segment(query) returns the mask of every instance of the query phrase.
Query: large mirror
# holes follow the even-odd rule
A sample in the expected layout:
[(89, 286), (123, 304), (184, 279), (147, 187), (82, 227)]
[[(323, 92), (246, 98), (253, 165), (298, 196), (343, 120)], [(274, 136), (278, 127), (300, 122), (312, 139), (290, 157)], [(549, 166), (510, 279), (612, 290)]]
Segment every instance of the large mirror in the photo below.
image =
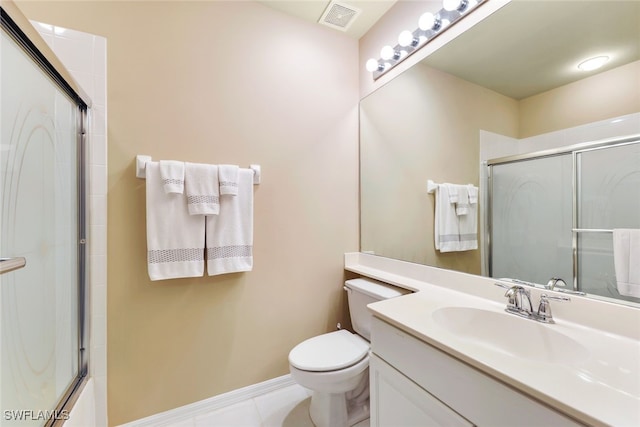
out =
[[(498, 156), (550, 148), (547, 135), (560, 135), (567, 129), (579, 129), (581, 142), (602, 139), (599, 125), (615, 118), (627, 122), (619, 127), (620, 136), (640, 129), (640, 1), (519, 1), (510, 3), (362, 100), (360, 108), (361, 182), (361, 251), (376, 255), (476, 274), (487, 274), (483, 218), (487, 211), (486, 194), (481, 194), (478, 209), (478, 250), (443, 252), (436, 249), (434, 241), (435, 195), (428, 192), (427, 182), (471, 184), (486, 193), (481, 161)], [(576, 66), (582, 59), (606, 54), (611, 60), (597, 71), (581, 71)], [(640, 191), (631, 190), (627, 198), (634, 206), (640, 204)], [(552, 267), (536, 266), (549, 278), (557, 274)], [(496, 142), (492, 151), (481, 144), (486, 136)], [(624, 226), (640, 228), (639, 223)], [(607, 131), (617, 132), (611, 125)]]

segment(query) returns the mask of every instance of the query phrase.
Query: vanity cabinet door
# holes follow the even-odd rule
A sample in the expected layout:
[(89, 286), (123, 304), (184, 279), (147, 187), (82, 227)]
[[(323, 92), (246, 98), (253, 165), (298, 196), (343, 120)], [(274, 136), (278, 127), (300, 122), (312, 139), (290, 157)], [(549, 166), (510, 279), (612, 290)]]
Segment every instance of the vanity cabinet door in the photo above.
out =
[[(574, 427), (583, 425), (551, 408), (498, 381), (399, 329), (375, 317), (372, 324), (372, 358), (377, 357), (405, 378), (419, 390), (444, 406), (475, 425), (483, 427), (539, 427), (543, 426), (564, 427)], [(375, 395), (372, 390), (371, 413), (381, 412), (375, 405), (392, 408), (399, 403), (400, 397), (394, 396), (389, 383), (383, 386), (387, 388), (385, 395)], [(373, 425), (398, 427), (400, 424), (391, 419), (389, 423), (371, 424)], [(440, 426), (449, 424), (427, 423), (420, 426)], [(392, 409), (385, 409), (386, 413), (394, 413)], [(386, 399), (395, 399), (388, 403)], [(373, 376), (371, 382), (377, 381)]]
[(370, 421), (372, 427), (406, 427), (413, 426), (417, 427), (432, 426), (468, 427), (472, 424), (402, 374), (372, 353), (370, 360), (370, 379), (371, 417)]

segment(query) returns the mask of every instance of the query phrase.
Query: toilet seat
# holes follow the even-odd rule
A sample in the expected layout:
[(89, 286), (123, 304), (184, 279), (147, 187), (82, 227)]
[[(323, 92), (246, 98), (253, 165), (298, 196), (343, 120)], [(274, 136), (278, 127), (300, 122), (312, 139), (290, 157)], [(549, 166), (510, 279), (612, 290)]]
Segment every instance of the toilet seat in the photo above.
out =
[(289, 361), (292, 366), (300, 370), (316, 372), (324, 372), (342, 369), (353, 365), (362, 360), (369, 353), (369, 343), (361, 337), (346, 330), (340, 330), (307, 339), (292, 349), (289, 355)]

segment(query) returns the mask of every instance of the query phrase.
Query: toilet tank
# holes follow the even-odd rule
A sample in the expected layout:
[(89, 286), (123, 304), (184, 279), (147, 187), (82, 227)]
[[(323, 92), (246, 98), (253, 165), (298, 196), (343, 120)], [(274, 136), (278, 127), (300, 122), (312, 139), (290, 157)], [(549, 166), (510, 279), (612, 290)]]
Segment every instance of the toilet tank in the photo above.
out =
[(371, 328), (372, 316), (371, 312), (367, 309), (367, 305), (375, 302), (403, 295), (411, 292), (411, 291), (366, 278), (359, 278), (345, 281), (345, 289), (347, 292), (350, 315), (351, 320), (354, 331), (368, 341), (371, 339), (370, 332)]

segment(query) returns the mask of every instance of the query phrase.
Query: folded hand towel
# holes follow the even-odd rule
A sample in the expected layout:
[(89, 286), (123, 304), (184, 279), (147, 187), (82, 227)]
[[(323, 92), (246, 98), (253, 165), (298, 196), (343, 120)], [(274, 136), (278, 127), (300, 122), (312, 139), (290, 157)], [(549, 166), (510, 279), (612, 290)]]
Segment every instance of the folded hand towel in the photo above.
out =
[(218, 171), (218, 167), (214, 165), (194, 163), (185, 163), (185, 190), (187, 197), (188, 212), (192, 215), (217, 215), (220, 209), (219, 194)]
[(478, 200), (478, 188), (472, 185), (473, 184), (468, 184), (467, 186), (469, 198), (469, 203), (472, 204), (477, 204)]
[(458, 216), (465, 215), (469, 214), (469, 198), (468, 187), (465, 185), (457, 185), (458, 200), (456, 206), (456, 213)]
[(458, 225), (458, 220), (455, 211), (455, 205), (450, 202), (449, 185), (443, 184), (437, 187), (435, 197), (436, 201), (434, 225), (434, 232), (435, 248), (443, 252), (457, 251), (459, 246)]
[(467, 213), (458, 217), (459, 245), (457, 250), (460, 251), (474, 250), (478, 248), (478, 232), (477, 228), (478, 212), (478, 204), (467, 204)]
[(622, 295), (640, 298), (640, 229), (613, 229), (613, 248), (615, 272), (618, 292)]
[(453, 204), (457, 203), (458, 201), (458, 186), (454, 184), (450, 184), (446, 183), (441, 185), (445, 187), (446, 187), (449, 202)]
[(238, 173), (239, 167), (236, 165), (218, 165), (218, 171), (220, 195), (231, 195), (235, 196), (238, 192)]
[(184, 183), (185, 167), (184, 162), (168, 160), (170, 161), (161, 160), (159, 163), (160, 165), (160, 171), (165, 193), (169, 194), (172, 193), (183, 194), (184, 190)]
[(221, 202), (220, 214), (216, 216), (207, 216), (206, 223), (207, 270), (209, 276), (228, 273), (252, 271), (253, 261), (253, 171), (249, 169), (240, 169), (238, 175), (238, 193), (236, 197), (223, 198)]
[(204, 275), (205, 217), (188, 215), (186, 204), (186, 197), (181, 194), (165, 194), (159, 164), (155, 162), (149, 162), (146, 166), (146, 183), (147, 245), (148, 271), (151, 281), (184, 277), (199, 277)]

